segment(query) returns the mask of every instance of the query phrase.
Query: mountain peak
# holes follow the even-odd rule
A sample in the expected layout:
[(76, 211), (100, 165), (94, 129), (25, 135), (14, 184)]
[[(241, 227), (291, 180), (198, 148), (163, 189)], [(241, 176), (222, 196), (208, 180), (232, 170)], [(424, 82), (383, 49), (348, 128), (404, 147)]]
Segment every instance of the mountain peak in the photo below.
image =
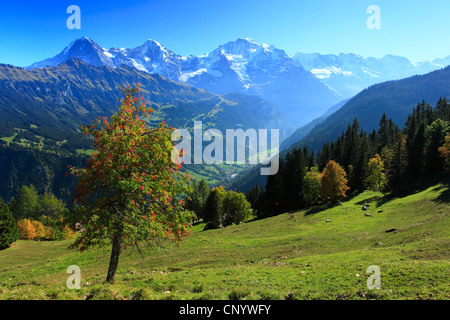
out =
[(153, 39), (148, 39), (144, 44), (148, 45), (149, 46), (154, 46), (162, 48), (164, 48), (161, 44), (161, 43)]
[(215, 51), (222, 53), (236, 55), (247, 55), (250, 53), (262, 48), (262, 46), (251, 39), (249, 38), (238, 38), (238, 39), (234, 41), (230, 41), (218, 47)]
[(244, 43), (246, 42), (258, 45), (260, 45), (252, 39), (247, 37), (244, 38), (239, 38), (234, 42), (244, 42)]
[(76, 40), (82, 40), (86, 41), (93, 42), (93, 40), (86, 36), (84, 36)]
[(166, 56), (171, 56), (176, 55), (171, 52), (171, 51), (167, 49), (159, 42), (153, 39), (148, 39), (146, 42), (136, 48), (130, 50), (131, 53), (132, 51), (132, 55), (138, 53), (142, 55), (154, 57), (159, 56), (163, 57)]
[(73, 50), (73, 48), (77, 48), (81, 47), (82, 48), (87, 45), (91, 47), (100, 47), (99, 45), (92, 40), (86, 36), (81, 37), (71, 42), (62, 52), (63, 54), (67, 54), (70, 50)]

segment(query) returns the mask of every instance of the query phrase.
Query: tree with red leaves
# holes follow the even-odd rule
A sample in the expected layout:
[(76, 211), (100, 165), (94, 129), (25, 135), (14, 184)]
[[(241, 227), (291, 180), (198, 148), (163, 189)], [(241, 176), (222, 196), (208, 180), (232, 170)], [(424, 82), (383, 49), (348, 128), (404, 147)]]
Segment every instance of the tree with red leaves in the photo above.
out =
[(112, 283), (117, 269), (120, 253), (126, 248), (131, 246), (139, 248), (140, 243), (152, 243), (162, 238), (178, 242), (190, 232), (193, 216), (191, 212), (185, 210), (183, 197), (188, 193), (189, 175), (180, 171), (181, 165), (172, 160), (173, 145), (171, 139), (172, 130), (163, 121), (156, 127), (152, 128), (143, 119), (155, 111), (147, 105), (140, 93), (139, 84), (135, 87), (122, 88), (123, 97), (116, 113), (109, 118), (100, 116), (92, 125), (82, 126), (82, 133), (93, 136), (95, 151), (83, 169), (70, 168), (70, 173), (77, 177), (74, 193), (75, 208), (69, 216), (72, 225), (79, 223), (83, 226), (83, 230), (77, 238), (72, 246), (82, 251), (90, 247), (112, 246), (111, 256), (106, 280)]

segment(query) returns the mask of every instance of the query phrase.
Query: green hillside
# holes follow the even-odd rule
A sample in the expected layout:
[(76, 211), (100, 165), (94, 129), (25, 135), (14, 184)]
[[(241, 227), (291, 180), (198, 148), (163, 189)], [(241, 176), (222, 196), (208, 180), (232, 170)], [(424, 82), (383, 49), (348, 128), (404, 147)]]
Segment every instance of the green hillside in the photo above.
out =
[[(194, 226), (192, 234), (177, 247), (170, 245), (146, 251), (143, 258), (135, 251), (122, 254), (114, 285), (104, 282), (109, 260), (109, 250), (92, 249), (81, 253), (65, 249), (71, 242), (46, 242), (18, 241), (10, 248), (0, 252), (0, 299), (450, 299), (450, 191), (448, 182), (409, 190), (404, 196), (384, 196), (379, 192), (366, 191), (334, 207), (316, 207), (215, 230), (202, 231), (204, 224)], [(71, 265), (79, 265), (82, 278), (80, 290), (68, 290), (66, 268)], [(381, 289), (368, 290), (366, 283), (369, 276), (366, 271), (370, 265), (379, 265), (381, 273)], [(370, 204), (369, 210), (363, 212), (362, 205)], [(393, 228), (397, 230), (390, 232), (385, 231)]]

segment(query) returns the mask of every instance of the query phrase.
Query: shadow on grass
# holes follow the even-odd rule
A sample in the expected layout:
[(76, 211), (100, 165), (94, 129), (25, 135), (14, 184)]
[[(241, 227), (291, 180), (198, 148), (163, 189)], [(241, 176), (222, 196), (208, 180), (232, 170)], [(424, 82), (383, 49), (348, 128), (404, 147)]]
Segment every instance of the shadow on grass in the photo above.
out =
[[(411, 195), (419, 193), (433, 186), (435, 186), (432, 190), (437, 191), (444, 189), (446, 189), (441, 195), (436, 198), (436, 202), (450, 202), (450, 180), (447, 176), (443, 178), (441, 175), (436, 175), (434, 176), (416, 180), (411, 180), (405, 183), (400, 187), (386, 195), (384, 197), (377, 201), (377, 206), (380, 206), (398, 198), (402, 198)], [(436, 186), (436, 184), (441, 184)]]
[(306, 216), (318, 213), (333, 207), (339, 205), (337, 204), (323, 204), (325, 205), (320, 205), (309, 208), (306, 212), (305, 215)]
[(446, 190), (439, 195), (435, 200), (436, 202), (443, 203), (449, 203), (450, 201), (450, 182), (447, 181), (444, 185), (445, 186), (440, 186), (434, 189), (441, 189), (446, 188)]
[(357, 205), (364, 205), (364, 204), (379, 200), (383, 199), (385, 197), (381, 196), (377, 196), (379, 195), (375, 196), (374, 196), (370, 198), (365, 199), (355, 203)]

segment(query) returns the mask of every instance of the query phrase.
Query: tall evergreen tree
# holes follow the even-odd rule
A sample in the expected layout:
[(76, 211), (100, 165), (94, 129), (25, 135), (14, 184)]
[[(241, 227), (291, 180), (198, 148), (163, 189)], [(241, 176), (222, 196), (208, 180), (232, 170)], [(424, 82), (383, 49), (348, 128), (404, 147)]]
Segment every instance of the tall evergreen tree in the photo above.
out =
[(284, 159), (280, 159), (279, 164), (279, 170), (277, 174), (268, 176), (266, 187), (266, 203), (263, 212), (259, 213), (261, 216), (266, 217), (279, 214), (283, 212), (282, 207), (285, 196), (285, 188), (283, 184), (283, 178), (285, 171), (285, 163)]
[(206, 201), (205, 206), (205, 221), (207, 221), (210, 228), (217, 228), (221, 227), (223, 222), (222, 211), (222, 205), (223, 201), (226, 191), (221, 186), (217, 188), (213, 188), (210, 192)]
[(18, 239), (19, 234), (18, 231), (17, 223), (7, 205), (0, 196), (0, 251), (7, 248)]
[(399, 137), (394, 147), (392, 154), (391, 163), (389, 167), (389, 185), (394, 188), (401, 186), (405, 179), (407, 173), (408, 165), (408, 152), (405, 137)]
[(435, 111), (436, 113), (436, 117), (441, 119), (444, 121), (450, 121), (450, 102), (444, 97), (445, 98), (440, 98), (436, 106), (436, 110)]
[(439, 118), (428, 126), (425, 130), (425, 146), (424, 150), (425, 164), (425, 172), (428, 173), (442, 171), (443, 167), (443, 162), (438, 149), (445, 143), (445, 137), (450, 131), (450, 123), (442, 120)]

